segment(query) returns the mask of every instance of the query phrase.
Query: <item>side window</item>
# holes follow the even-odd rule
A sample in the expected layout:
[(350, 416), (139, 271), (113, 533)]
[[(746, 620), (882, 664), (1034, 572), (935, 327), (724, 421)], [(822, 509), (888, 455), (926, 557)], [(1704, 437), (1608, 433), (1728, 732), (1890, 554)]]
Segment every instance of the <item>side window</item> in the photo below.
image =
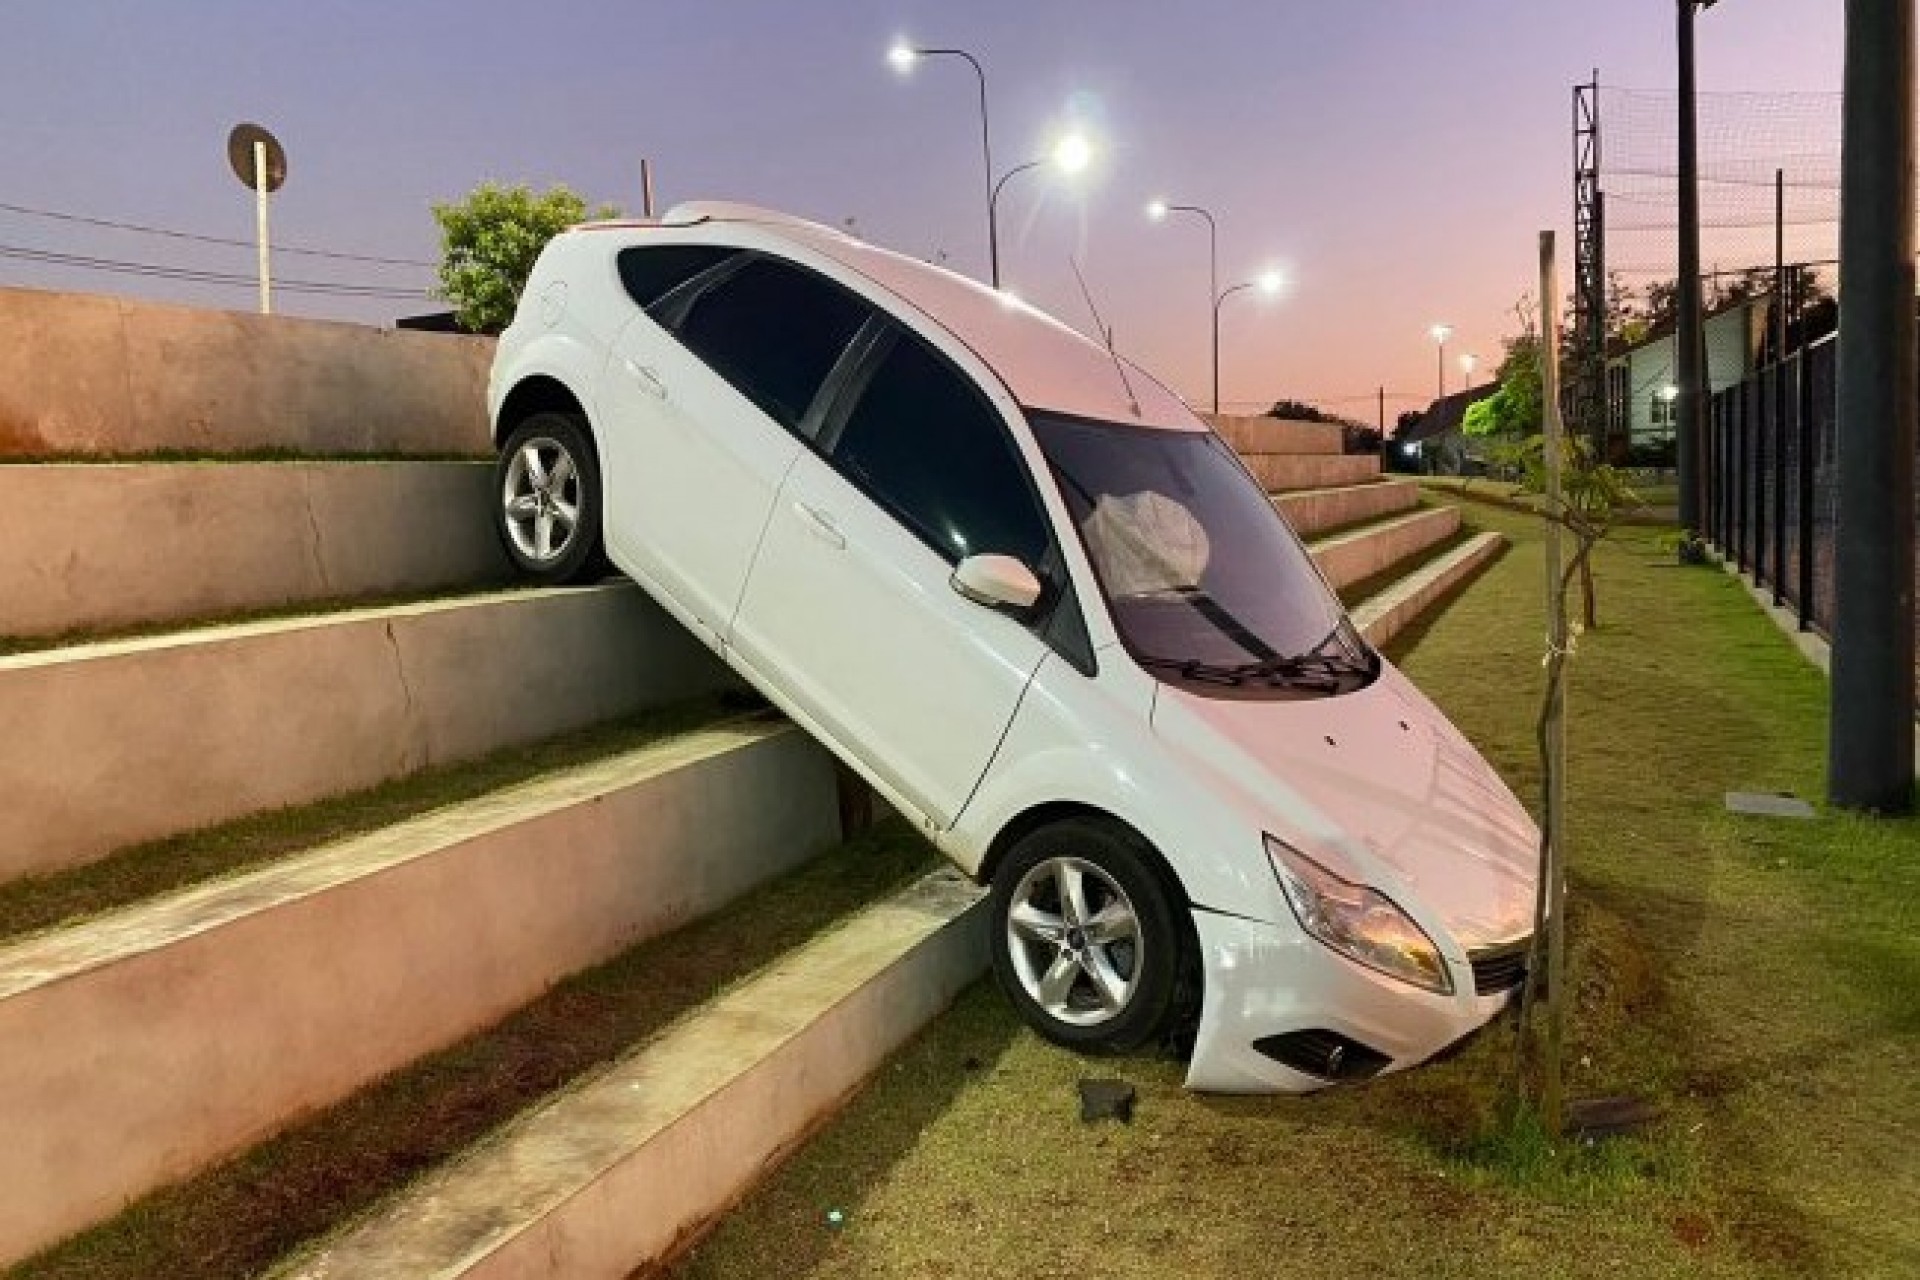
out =
[(674, 289), (710, 268), (735, 256), (740, 250), (721, 246), (701, 245), (663, 245), (628, 247), (617, 256), (618, 270), (627, 292), (641, 308), (649, 308)]
[(789, 264), (763, 258), (747, 264), (699, 298), (676, 331), (682, 342), (764, 411), (787, 428), (796, 430), (839, 356), (867, 318), (872, 308), (855, 294)]
[(1006, 553), (1039, 570), (1053, 542), (1025, 466), (996, 411), (973, 384), (919, 339), (900, 333), (845, 421), (833, 449), (833, 462), (854, 482), (951, 563), (975, 553)]

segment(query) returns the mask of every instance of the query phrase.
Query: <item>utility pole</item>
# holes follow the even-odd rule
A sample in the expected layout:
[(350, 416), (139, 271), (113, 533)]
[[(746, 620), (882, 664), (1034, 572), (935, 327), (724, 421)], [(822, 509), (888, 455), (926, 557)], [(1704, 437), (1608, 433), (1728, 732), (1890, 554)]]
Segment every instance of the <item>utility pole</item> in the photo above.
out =
[(1841, 230), (1842, 322), (1839, 340), (1836, 583), (1830, 690), (1829, 797), (1835, 805), (1895, 814), (1912, 809), (1914, 776), (1915, 477), (1916, 417), (1920, 416), (1915, 323), (1915, 0), (1847, 0)]
[(1701, 443), (1708, 399), (1704, 353), (1700, 269), (1700, 231), (1694, 27), (1697, 8), (1709, 7), (1715, 0), (1678, 0), (1679, 120), (1678, 156), (1679, 178), (1679, 256), (1677, 276), (1678, 310), (1675, 365), (1679, 392), (1676, 407), (1676, 446), (1679, 493), (1679, 521), (1683, 529), (1696, 533), (1702, 530), (1704, 474), (1701, 464)]

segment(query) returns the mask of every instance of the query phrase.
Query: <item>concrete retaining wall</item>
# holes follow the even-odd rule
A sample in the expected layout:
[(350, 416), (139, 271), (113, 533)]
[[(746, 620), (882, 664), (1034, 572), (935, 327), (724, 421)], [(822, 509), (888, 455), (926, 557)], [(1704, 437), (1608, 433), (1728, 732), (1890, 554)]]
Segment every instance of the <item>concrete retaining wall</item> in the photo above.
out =
[(351, 463), (225, 463), (0, 465), (0, 534), (10, 551), (0, 559), (0, 636), (31, 637), (197, 619), (311, 601), (415, 593), (505, 583), (511, 573), (490, 521), (491, 467), (486, 463), (359, 462)]
[(1453, 535), (1460, 526), (1460, 513), (1454, 508), (1432, 508), (1313, 544), (1309, 551), (1336, 589), (1343, 589), (1378, 574)]
[(90, 861), (125, 845), (375, 785), (430, 765), (461, 760), (713, 689), (733, 680), (720, 661), (628, 583), (580, 590), (535, 590), (222, 628), (0, 657), (0, 790), (7, 802), (0, 833), (0, 881)]
[(0, 952), (0, 1060), (8, 1064), (0, 1104), (0, 1266), (116, 1211), (130, 1198), (187, 1175), (422, 1055), (495, 1021), (560, 978), (723, 903), (838, 839), (833, 765), (826, 754), (790, 726), (766, 723), (710, 730), (425, 817), (237, 879), (157, 901)]
[(1343, 434), (1339, 424), (1317, 423), (1260, 416), (1218, 415), (1201, 414), (1202, 418), (1237, 451), (1243, 454), (1303, 454), (1336, 455), (1343, 453)]
[(211, 454), (275, 448), (309, 454), (488, 454), (491, 449), (483, 397), (494, 343), (490, 338), (377, 329), (362, 325), (192, 308), (98, 295), (0, 288), (0, 459), (57, 455), (124, 456), (172, 450)]
[(1419, 486), (1412, 481), (1396, 480), (1331, 489), (1298, 491), (1277, 495), (1273, 501), (1299, 535), (1310, 536), (1328, 530), (1409, 510), (1419, 503)]
[(1243, 456), (1251, 471), (1269, 492), (1276, 492), (1355, 485), (1375, 480), (1379, 475), (1379, 457), (1372, 455), (1306, 455), (1252, 454)]

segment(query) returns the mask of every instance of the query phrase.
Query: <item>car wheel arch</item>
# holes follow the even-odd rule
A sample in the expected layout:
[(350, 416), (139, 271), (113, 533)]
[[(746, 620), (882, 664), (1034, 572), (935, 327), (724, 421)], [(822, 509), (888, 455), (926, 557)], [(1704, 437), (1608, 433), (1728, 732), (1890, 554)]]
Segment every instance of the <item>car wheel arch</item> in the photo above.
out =
[(1116, 814), (1094, 805), (1076, 801), (1049, 801), (1032, 806), (1006, 822), (992, 840), (975, 873), (975, 880), (982, 885), (990, 885), (1009, 852), (1025, 837), (1040, 829), (1073, 819), (1088, 820), (1112, 827), (1134, 841), (1151, 854), (1151, 862), (1175, 902), (1189, 912), (1193, 906), (1182, 880), (1157, 845), (1134, 825)]
[(493, 427), (493, 442), (497, 450), (519, 425), (538, 413), (547, 412), (561, 413), (577, 419), (588, 436), (598, 447), (598, 442), (589, 416), (582, 401), (565, 382), (549, 374), (537, 373), (521, 378), (503, 400)]

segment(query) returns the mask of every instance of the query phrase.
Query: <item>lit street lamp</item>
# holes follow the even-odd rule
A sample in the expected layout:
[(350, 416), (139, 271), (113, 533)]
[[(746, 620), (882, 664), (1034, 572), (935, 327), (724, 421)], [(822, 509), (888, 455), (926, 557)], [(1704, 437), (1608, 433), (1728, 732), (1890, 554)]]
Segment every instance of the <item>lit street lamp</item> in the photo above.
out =
[(1469, 390), (1472, 386), (1472, 380), (1478, 364), (1478, 356), (1472, 353), (1462, 354), (1459, 360), (1464, 376), (1464, 388)]
[(997, 290), (1000, 286), (997, 239), (997, 202), (1001, 191), (1009, 180), (1019, 174), (1051, 163), (1063, 173), (1073, 175), (1085, 170), (1092, 158), (1092, 146), (1083, 134), (1069, 133), (1058, 139), (1049, 156), (1024, 163), (1009, 170), (991, 187), (989, 201), (991, 283)]
[[(1173, 212), (1192, 213), (1204, 219), (1209, 229), (1210, 297), (1219, 298), (1217, 263), (1217, 226), (1214, 216), (1206, 209), (1196, 205), (1171, 204), (1163, 200), (1155, 200), (1147, 208), (1149, 218), (1157, 222), (1163, 221)], [(1216, 305), (1214, 312), (1214, 324), (1212, 336), (1213, 360), (1212, 364), (1213, 412), (1218, 415), (1220, 407), (1220, 387), (1218, 309)]]
[(921, 58), (948, 56), (964, 59), (972, 68), (977, 78), (984, 170), (989, 192), (989, 240), (990, 276), (994, 287), (998, 287), (998, 264), (997, 241), (992, 217), (993, 169), (991, 155), (986, 78), (980, 62), (969, 52), (956, 48), (925, 48), (913, 46), (904, 42), (897, 42), (889, 51), (888, 59), (897, 71), (905, 76)]
[(1445, 398), (1445, 352), (1446, 344), (1453, 332), (1452, 326), (1444, 323), (1437, 323), (1430, 327), (1429, 334), (1438, 345), (1438, 398)]
[(1270, 297), (1278, 294), (1283, 286), (1284, 280), (1279, 271), (1269, 270), (1254, 279), (1233, 285), (1216, 295), (1213, 308), (1213, 362), (1216, 373), (1215, 413), (1218, 412), (1217, 374), (1220, 360), (1219, 348), (1220, 314), (1223, 304), (1230, 297), (1245, 290), (1256, 289), (1262, 294)]

